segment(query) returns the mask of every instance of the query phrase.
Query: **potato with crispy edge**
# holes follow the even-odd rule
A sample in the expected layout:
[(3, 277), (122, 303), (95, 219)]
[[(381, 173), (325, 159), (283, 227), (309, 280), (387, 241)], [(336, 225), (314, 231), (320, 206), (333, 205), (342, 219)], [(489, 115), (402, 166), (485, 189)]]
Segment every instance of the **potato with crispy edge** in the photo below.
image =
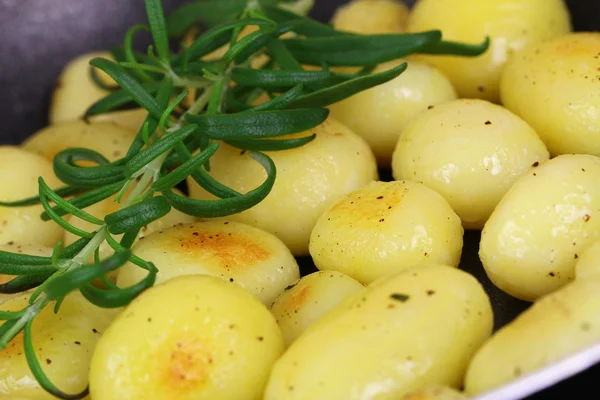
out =
[[(291, 253), (280, 240), (273, 235), (251, 226), (235, 222), (224, 221), (208, 221), (184, 225), (180, 224), (171, 228), (162, 230), (146, 237), (133, 247), (133, 252), (143, 259), (153, 262), (159, 269), (157, 276), (157, 284), (182, 275), (211, 275), (246, 289), (267, 306), (271, 304), (278, 294), (300, 277), (298, 265)], [(133, 264), (129, 263), (120, 269), (117, 281), (117, 286), (126, 287), (135, 284), (146, 276), (147, 272)]]
[(409, 9), (402, 1), (394, 0), (352, 0), (352, 1), (339, 7), (335, 12), (331, 22), (335, 29), (343, 31), (364, 34), (390, 34), (403, 32), (409, 16)]
[(273, 364), (284, 350), (283, 338), (274, 318), (265, 306), (244, 290), (214, 277), (197, 275), (178, 277), (149, 289), (136, 298), (117, 318), (101, 338), (92, 357), (90, 377), (90, 395), (95, 400), (135, 399), (204, 400), (262, 400), (264, 388)]
[(383, 276), (395, 274), (416, 264), (441, 263), (453, 266), (458, 266), (461, 256), (463, 242), (463, 230), (460, 219), (441, 195), (420, 183), (412, 181), (398, 181), (394, 182), (374, 182), (346, 196), (321, 215), (311, 235), (310, 253), (317, 267), (321, 270), (334, 270), (342, 272), (366, 284)]
[(271, 311), (277, 319), (278, 324), (282, 331), (285, 341), (288, 346), (316, 321), (352, 294), (364, 288), (362, 284), (349, 276), (336, 271), (319, 271), (303, 277), (298, 281), (287, 287), (275, 300), (271, 306)]
[(492, 332), (493, 316), (490, 302), (481, 284), (470, 274), (449, 266), (428, 265), (411, 268), (391, 277), (382, 278), (365, 289), (357, 292), (318, 321), (293, 343), (274, 366), (265, 395), (264, 400), (328, 400), (333, 399), (358, 400), (377, 396), (377, 400), (394, 400), (426, 385), (447, 385), (454, 388), (460, 387), (470, 359)]

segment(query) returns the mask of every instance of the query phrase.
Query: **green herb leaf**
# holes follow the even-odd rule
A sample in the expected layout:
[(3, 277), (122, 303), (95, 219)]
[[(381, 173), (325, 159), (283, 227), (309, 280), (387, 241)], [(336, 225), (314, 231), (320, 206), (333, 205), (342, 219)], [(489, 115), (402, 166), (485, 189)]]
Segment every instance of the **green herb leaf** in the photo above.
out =
[(483, 42), (479, 44), (470, 44), (448, 41), (441, 41), (438, 43), (420, 50), (419, 52), (423, 54), (449, 55), (466, 56), (472, 57), (479, 56), (489, 49), (491, 38), (487, 35)]
[(163, 196), (155, 196), (111, 214), (106, 215), (105, 219), (109, 232), (113, 234), (122, 234), (134, 229), (138, 229), (167, 215), (171, 209), (169, 201)]
[(310, 142), (316, 138), (316, 133), (305, 137), (295, 139), (273, 140), (265, 139), (243, 140), (235, 140), (227, 141), (226, 143), (233, 147), (246, 150), (261, 151), (278, 151), (287, 150), (300, 147)]
[(297, 23), (293, 31), (305, 37), (323, 37), (336, 36), (351, 35), (351, 34), (338, 31), (331, 26), (320, 22), (308, 17), (302, 16), (282, 8), (270, 5), (263, 5), (263, 8), (269, 18), (281, 24), (287, 22), (296, 21)]
[(166, 23), (161, 0), (145, 0), (146, 11), (150, 25), (152, 35), (159, 58), (168, 67), (170, 63), (170, 54), (167, 30)]
[(296, 86), (284, 93), (264, 103), (251, 108), (246, 111), (253, 112), (285, 109), (289, 104), (300, 96), (301, 96), (304, 88), (302, 84)]
[(299, 84), (316, 83), (326, 83), (331, 81), (336, 77), (333, 73), (326, 71), (305, 71), (283, 70), (260, 70), (249, 68), (241, 68), (240, 67), (232, 69), (231, 77), (233, 81), (240, 85), (252, 87), (271, 88), (287, 88), (295, 86)]
[(168, 16), (167, 20), (168, 34), (173, 37), (183, 36), (192, 26), (201, 21), (208, 27), (212, 27), (230, 21), (241, 14), (247, 3), (247, 0), (210, 0), (206, 1), (198, 1), (186, 4), (176, 9)]
[[(42, 177), (39, 177), (38, 182), (40, 193), (42, 193), (55, 203), (57, 208), (61, 208), (67, 213), (74, 215), (74, 216), (92, 224), (99, 225), (103, 225), (103, 221), (92, 215), (80, 209), (71, 203), (65, 200), (54, 192), (52, 190), (45, 182)], [(54, 212), (54, 215), (60, 215), (56, 212)]]
[(124, 170), (123, 166), (112, 164), (101, 165), (92, 167), (83, 167), (75, 164), (76, 161), (87, 161), (98, 162), (106, 159), (101, 155), (93, 150), (76, 148), (72, 148), (61, 151), (54, 157), (54, 171), (57, 177), (65, 183), (73, 186), (91, 188), (100, 187), (113, 184), (117, 182), (125, 180)]
[(288, 70), (303, 70), (302, 66), (294, 56), (290, 50), (286, 47), (282, 39), (278, 39), (271, 42), (268, 46), (268, 53), (281, 68)]
[(10, 281), (6, 283), (0, 285), (0, 294), (14, 294), (23, 292), (37, 287), (46, 281), (49, 277), (53, 275), (55, 271), (41, 271), (43, 272), (32, 274), (22, 275), (18, 276)]
[[(116, 109), (122, 106), (134, 102), (134, 97), (126, 90), (120, 89), (111, 93), (99, 100), (88, 108), (83, 118), (87, 120), (90, 117), (95, 115), (107, 113)], [(140, 85), (144, 91), (145, 91), (149, 94), (155, 94), (158, 90), (159, 84), (154, 82), (150, 82), (146, 83), (141, 83)]]
[[(39, 194), (25, 199), (16, 201), (8, 202), (0, 202), (0, 206), (5, 207), (19, 207), (26, 206), (35, 205), (40, 203)], [(79, 187), (69, 186), (65, 186), (55, 190), (55, 193), (62, 197), (69, 197), (86, 191), (86, 189)]]
[[(151, 29), (146, 25), (141, 24), (137, 24), (130, 28), (127, 32), (125, 36), (124, 44), (123, 48), (124, 52), (125, 60), (131, 64), (136, 65), (138, 64), (138, 61), (132, 46), (133, 46), (133, 39), (136, 32), (143, 31), (147, 31)], [(153, 80), (144, 70), (140, 69), (134, 69), (134, 72), (143, 80), (147, 82), (152, 82)]]

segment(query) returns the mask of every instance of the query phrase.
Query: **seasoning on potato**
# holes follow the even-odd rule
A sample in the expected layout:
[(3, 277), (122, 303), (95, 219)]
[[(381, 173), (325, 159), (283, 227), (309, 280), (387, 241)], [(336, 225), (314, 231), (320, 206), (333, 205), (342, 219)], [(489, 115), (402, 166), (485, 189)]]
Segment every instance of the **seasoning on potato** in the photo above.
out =
[(274, 318), (265, 306), (244, 290), (214, 277), (195, 275), (176, 278), (147, 290), (126, 307), (100, 339), (92, 358), (90, 376), (90, 395), (95, 400), (134, 399), (158, 400), (169, 399), (220, 400), (262, 400), (264, 388), (273, 364), (284, 350), (283, 338)]
[[(177, 276), (197, 274), (215, 276), (249, 291), (265, 305), (270, 305), (285, 288), (300, 278), (299, 268), (291, 253), (280, 240), (273, 235), (246, 224), (226, 221), (207, 221), (184, 225), (178, 225), (171, 228), (159, 231), (141, 240), (133, 249), (134, 253), (143, 259), (152, 261), (159, 269), (157, 276), (157, 283), (164, 282)], [(146, 276), (147, 272), (133, 264), (128, 264), (120, 269), (117, 281), (117, 286), (124, 287), (134, 285)]]
[[(2, 185), (0, 192), (0, 201), (7, 202), (21, 200), (39, 194), (38, 179), (40, 175), (51, 188), (57, 188), (64, 185), (55, 177), (51, 162), (41, 156), (13, 146), (0, 146), (0, 181)], [(40, 205), (12, 207), (0, 207), (0, 243), (15, 242), (53, 247), (63, 238), (64, 230), (53, 221), (43, 221), (40, 217), (44, 208)]]
[[(501, 75), (506, 62), (518, 51), (530, 44), (538, 43), (567, 34), (571, 31), (570, 15), (563, 0), (426, 0), (418, 0), (411, 12), (406, 30), (413, 33), (431, 30), (441, 30), (445, 40), (478, 43), (484, 36), (489, 36), (491, 40), (490, 48), (482, 55), (474, 58), (450, 56), (414, 55), (418, 59), (423, 60), (437, 67), (450, 78), (461, 98), (479, 98), (498, 103), (500, 99), (499, 88)], [(531, 96), (522, 93), (524, 100)]]
[[(53, 313), (53, 307), (46, 307), (36, 318), (32, 327), (32, 342), (39, 362), (48, 378), (62, 391), (71, 394), (81, 393), (87, 386), (90, 362), (95, 345), (105, 330), (120, 310), (99, 308), (91, 304), (78, 292), (73, 292), (65, 297), (58, 314)], [(5, 348), (0, 351), (0, 399), (12, 399), (21, 397), (33, 400), (55, 400), (56, 398), (42, 389), (30, 370), (23, 351), (23, 334), (21, 333)], [(27, 293), (3, 302), (2, 311), (18, 311), (27, 305), (31, 294)]]
[[(414, 117), (430, 107), (456, 99), (456, 93), (452, 85), (444, 75), (433, 67), (418, 61), (409, 61), (407, 70), (391, 81), (362, 92), (329, 107), (332, 115), (366, 140), (372, 148), (381, 167), (389, 167), (395, 147), (401, 133), (409, 121)], [(400, 60), (383, 64), (375, 68), (374, 73), (385, 71), (403, 62)]]
[(596, 276), (600, 276), (600, 240), (596, 240), (585, 248), (578, 256), (577, 262), (575, 266), (575, 279), (587, 279)]
[(594, 33), (574, 33), (543, 43), (531, 46), (520, 52), (508, 62), (501, 81), (501, 95), (503, 104), (512, 111), (519, 115), (535, 128), (553, 156), (572, 153), (600, 155), (600, 32)]
[(52, 161), (56, 154), (69, 148), (87, 148), (96, 151), (112, 162), (125, 156), (137, 132), (109, 122), (89, 123), (82, 120), (78, 120), (51, 125), (33, 134), (21, 144), (24, 149), (41, 155)]
[(596, 276), (589, 279), (577, 280), (557, 291), (540, 299), (513, 321), (496, 332), (492, 338), (482, 346), (473, 359), (468, 369), (465, 382), (465, 390), (470, 396), (487, 391), (566, 357), (600, 341), (600, 280)]
[(336, 29), (343, 31), (364, 34), (390, 34), (403, 32), (410, 12), (408, 8), (402, 1), (396, 0), (353, 0), (339, 7), (335, 12), (331, 22)]
[(399, 272), (416, 264), (440, 263), (458, 267), (461, 256), (463, 241), (463, 230), (460, 219), (441, 195), (420, 183), (412, 181), (397, 181), (395, 182), (374, 182), (346, 196), (333, 206), (320, 217), (311, 235), (310, 253), (317, 267), (321, 270), (334, 270), (342, 272), (366, 284), (384, 276)]
[(536, 133), (528, 124), (506, 109), (483, 100), (465, 100), (461, 99), (434, 107), (416, 117), (403, 131), (395, 150), (392, 165), (394, 179), (410, 179), (421, 182), (442, 195), (461, 218), (464, 229), (481, 229), (499, 202), (515, 181), (536, 165), (549, 159), (548, 151)]
[(349, 296), (365, 288), (362, 284), (345, 274), (335, 271), (319, 271), (303, 277), (298, 281), (287, 287), (275, 300), (270, 309), (277, 319), (278, 324), (282, 331), (285, 342), (288, 346), (315, 322)]
[(393, 400), (427, 385), (447, 385), (454, 388), (460, 387), (470, 358), (492, 333), (493, 318), (490, 302), (480, 283), (468, 273), (449, 266), (430, 265), (411, 268), (391, 277), (383, 278), (351, 296), (317, 322), (295, 341), (275, 364), (265, 394), (264, 400), (328, 400), (333, 399), (356, 400), (376, 397), (382, 400)]
[[(277, 169), (277, 179), (271, 192), (262, 202), (248, 210), (228, 217), (228, 219), (250, 224), (273, 234), (282, 240), (295, 256), (307, 255), (310, 234), (318, 218), (331, 205), (348, 193), (378, 179), (377, 165), (372, 152), (366, 142), (344, 125), (329, 117), (327, 121), (309, 131), (283, 137), (284, 138), (305, 137), (315, 133), (316, 137), (313, 141), (301, 147), (292, 150), (264, 152), (273, 159)], [(242, 193), (246, 193), (262, 184), (266, 176), (264, 169), (245, 152), (223, 143), (211, 161), (211, 175), (220, 182)], [(187, 178), (191, 198), (216, 199), (191, 179)]]
[[(108, 90), (102, 88), (96, 84), (92, 78), (90, 61), (96, 57), (101, 57), (114, 61), (111, 53), (102, 51), (83, 54), (73, 59), (65, 66), (57, 80), (52, 95), (49, 116), (49, 120), (50, 124), (76, 120), (82, 117), (90, 106), (110, 93)], [(95, 69), (98, 78), (102, 84), (108, 87), (115, 87), (116, 84), (109, 75), (99, 69)]]
[(588, 155), (562, 155), (534, 168), (515, 183), (500, 202), (487, 222), (482, 232), (479, 254), (486, 273), (494, 284), (509, 294), (522, 300), (533, 301), (558, 289), (574, 279), (575, 268), (579, 255), (589, 245), (600, 237), (600, 188), (598, 181), (600, 174), (600, 158)]

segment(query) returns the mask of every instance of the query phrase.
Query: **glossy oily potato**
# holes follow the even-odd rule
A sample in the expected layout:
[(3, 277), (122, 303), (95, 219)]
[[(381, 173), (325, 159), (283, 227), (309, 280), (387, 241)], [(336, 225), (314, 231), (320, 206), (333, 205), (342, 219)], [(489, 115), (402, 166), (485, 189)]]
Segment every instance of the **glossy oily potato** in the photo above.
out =
[(394, 179), (410, 179), (421, 182), (442, 195), (461, 218), (464, 229), (482, 229), (495, 207), (515, 181), (535, 165), (548, 160), (549, 156), (547, 149), (536, 133), (528, 124), (506, 109), (483, 100), (465, 100), (461, 99), (437, 106), (417, 116), (403, 131), (395, 150), (392, 165)]
[[(51, 188), (57, 188), (64, 185), (55, 177), (51, 162), (41, 156), (13, 146), (0, 146), (0, 181), (2, 185), (0, 192), (0, 201), (13, 202), (34, 196), (39, 193), (38, 179), (40, 175)], [(33, 244), (44, 246), (53, 247), (63, 238), (64, 230), (53, 221), (43, 222), (40, 217), (44, 208), (40, 205), (18, 207), (6, 207), (0, 206), (0, 244), (11, 242)]]
[(354, 0), (345, 5), (340, 6), (335, 12), (331, 22), (336, 30), (363, 34), (390, 34), (403, 32), (410, 12), (408, 8), (402, 1), (394, 0)]
[[(153, 262), (158, 267), (157, 284), (182, 275), (211, 275), (246, 289), (267, 306), (288, 286), (300, 278), (299, 268), (291, 253), (280, 240), (273, 235), (248, 225), (234, 222), (208, 221), (178, 226), (159, 231), (145, 238), (132, 248), (133, 252), (143, 259)], [(126, 287), (135, 284), (147, 275), (146, 271), (132, 264), (128, 264), (120, 270), (117, 281), (117, 286)]]
[(591, 276), (590, 279), (578, 280), (551, 294), (540, 299), (530, 308), (523, 313), (515, 320), (502, 328), (478, 351), (469, 367), (465, 383), (465, 390), (470, 396), (484, 392), (527, 374), (595, 344), (600, 340), (600, 315), (598, 311), (600, 304), (600, 279)]
[[(401, 133), (409, 121), (414, 117), (430, 107), (456, 99), (456, 93), (451, 83), (443, 74), (433, 67), (418, 61), (409, 61), (407, 69), (396, 78), (386, 83), (362, 92), (329, 107), (332, 115), (366, 140), (373, 150), (381, 167), (389, 167), (395, 146)], [(404, 59), (379, 65), (372, 73), (382, 72), (402, 63)], [(365, 3), (369, 0), (360, 0)]]
[[(78, 292), (73, 292), (65, 298), (58, 314), (54, 313), (52, 306), (47, 307), (35, 318), (32, 329), (32, 339), (36, 355), (42, 368), (51, 381), (61, 390), (69, 394), (81, 393), (87, 385), (90, 361), (95, 345), (105, 330), (117, 315), (120, 310), (99, 308), (91, 304)], [(56, 398), (41, 388), (29, 368), (23, 350), (23, 335), (21, 332), (6, 348), (0, 351), (0, 399), (25, 398), (31, 400), (51, 400)], [(6, 301), (0, 307), (4, 311), (18, 311), (27, 305), (30, 294), (25, 294)]]
[(183, 276), (150, 288), (130, 303), (101, 338), (92, 359), (90, 377), (90, 393), (93, 400), (135, 399), (204, 400), (262, 400), (263, 391), (273, 364), (284, 350), (283, 340), (275, 319), (265, 307), (244, 290), (214, 277), (204, 276)]
[(294, 342), (274, 366), (264, 400), (326, 400), (333, 399), (356, 400), (375, 397), (379, 400), (393, 400), (427, 385), (445, 385), (456, 388), (461, 386), (465, 371), (472, 356), (492, 332), (493, 318), (490, 302), (480, 283), (468, 273), (449, 266), (430, 265), (416, 267), (377, 281), (362, 291), (357, 292), (318, 321)]
[[(311, 142), (299, 148), (289, 150), (264, 152), (273, 159), (277, 169), (277, 179), (271, 192), (262, 202), (248, 210), (228, 217), (228, 219), (250, 224), (273, 234), (282, 240), (295, 256), (307, 255), (310, 234), (319, 216), (344, 195), (378, 179), (377, 165), (372, 152), (364, 140), (336, 120), (330, 119), (311, 130), (281, 138), (298, 138), (316, 134), (316, 138)], [(264, 168), (243, 151), (234, 148), (223, 143), (215, 155), (211, 159), (211, 175), (220, 182), (241, 193), (245, 193), (261, 185), (267, 176)], [(190, 178), (187, 178), (191, 198), (216, 199)]]
[[(62, 122), (76, 120), (82, 117), (90, 106), (110, 93), (110, 91), (99, 87), (93, 80), (91, 74), (91, 65), (88, 63), (94, 58), (99, 57), (115, 61), (109, 52), (101, 51), (84, 54), (73, 59), (65, 66), (57, 80), (52, 94), (50, 107), (49, 118), (50, 125)], [(116, 85), (112, 78), (101, 70), (95, 69), (98, 77), (102, 83), (108, 87), (115, 87)]]
[(452, 388), (442, 385), (432, 385), (416, 391), (409, 394), (401, 398), (400, 400), (468, 400), (468, 398), (462, 393)]
[(600, 156), (600, 32), (594, 33), (575, 33), (529, 47), (516, 55), (507, 65), (501, 81), (501, 97), (505, 106), (520, 116), (535, 128), (546, 144), (552, 155), (575, 153)]
[(51, 125), (35, 133), (21, 144), (24, 149), (41, 155), (52, 161), (57, 153), (70, 148), (84, 148), (93, 150), (101, 154), (110, 161), (114, 161), (125, 156), (137, 133), (118, 125), (109, 122), (89, 123), (82, 120), (78, 120)]
[(526, 301), (533, 301), (558, 289), (574, 279), (576, 264), (580, 253), (600, 237), (600, 189), (598, 182), (600, 175), (600, 158), (588, 155), (563, 155), (541, 164), (519, 179), (511, 188), (491, 215), (482, 232), (479, 254), (487, 275), (496, 286), (513, 296)]
[[(49, 257), (53, 254), (53, 248), (39, 245), (24, 244), (16, 243), (12, 241), (5, 244), (0, 244), (0, 251), (3, 251), (11, 253), (23, 254), (36, 256)], [(7, 283), (17, 277), (13, 275), (0, 274), (0, 285)], [(1, 303), (11, 298), (18, 296), (18, 294), (0, 294), (0, 303)]]
[(375, 182), (346, 196), (333, 206), (320, 217), (311, 235), (310, 253), (317, 267), (321, 270), (333, 270), (342, 272), (365, 284), (369, 283), (383, 276), (392, 275), (416, 264), (440, 263), (457, 267), (461, 257), (463, 241), (463, 230), (460, 220), (443, 197), (420, 183), (412, 181), (396, 181), (394, 182)]
[(360, 290), (364, 289), (363, 285), (354, 279), (342, 273), (335, 271), (319, 271), (303, 277), (298, 281), (287, 287), (276, 299), (270, 309), (275, 316), (283, 334), (285, 341), (288, 346), (316, 321), (344, 300)]
[(491, 46), (483, 55), (476, 57), (420, 55), (415, 57), (430, 63), (438, 68), (449, 77), (461, 98), (482, 98), (496, 103), (500, 102), (499, 87), (501, 75), (506, 62), (518, 51), (530, 44), (539, 43), (571, 32), (571, 26), (569, 12), (563, 0), (418, 0), (411, 12), (406, 31), (413, 33), (434, 30), (442, 31), (445, 40), (479, 44), (488, 35), (491, 39)]
[(584, 279), (588, 279), (595, 276), (600, 276), (600, 240), (596, 240), (584, 249), (579, 255), (577, 263), (575, 267), (575, 277), (577, 280)]

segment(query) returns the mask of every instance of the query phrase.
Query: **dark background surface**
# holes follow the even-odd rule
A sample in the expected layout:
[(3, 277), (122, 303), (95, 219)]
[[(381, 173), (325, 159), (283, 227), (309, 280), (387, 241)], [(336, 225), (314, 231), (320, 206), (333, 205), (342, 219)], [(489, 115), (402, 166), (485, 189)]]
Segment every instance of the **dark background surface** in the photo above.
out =
[[(146, 22), (142, 0), (0, 0), (0, 121), (0, 144), (16, 144), (39, 129), (47, 125), (47, 115), (51, 90), (60, 71), (69, 60), (83, 53), (95, 50), (104, 50), (121, 43), (126, 30), (133, 24)], [(494, 287), (487, 279), (477, 256), (479, 232), (467, 232), (461, 267), (477, 276), (484, 283), (493, 303), (496, 316), (496, 327), (504, 325), (525, 308), (526, 304), (510, 297)], [(591, 393), (584, 390), (600, 378), (600, 366), (534, 396), (530, 399), (570, 399), (576, 393)], [(570, 0), (569, 4), (575, 29), (579, 31), (600, 30), (600, 0)], [(346, 1), (340, 0), (318, 0), (312, 15), (320, 20), (327, 21), (337, 6)], [(162, 0), (166, 12), (188, 1), (184, 0)], [(309, 260), (302, 260), (304, 272), (309, 272), (312, 267)], [(583, 397), (596, 398), (597, 394)]]

